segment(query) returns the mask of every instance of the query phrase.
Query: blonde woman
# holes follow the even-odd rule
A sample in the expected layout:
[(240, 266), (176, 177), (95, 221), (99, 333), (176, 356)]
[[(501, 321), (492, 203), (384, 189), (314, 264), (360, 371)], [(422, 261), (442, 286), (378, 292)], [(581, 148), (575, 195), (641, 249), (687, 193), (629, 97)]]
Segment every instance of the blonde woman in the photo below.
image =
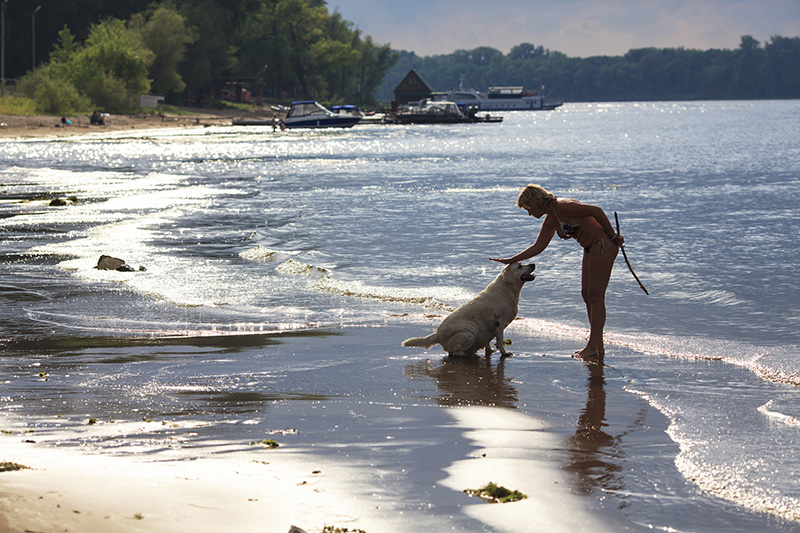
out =
[(538, 219), (545, 215), (538, 237), (533, 245), (511, 257), (505, 258), (491, 258), (491, 260), (506, 264), (524, 261), (541, 253), (548, 245), (556, 233), (563, 239), (575, 239), (584, 249), (582, 265), (582, 283), (581, 294), (586, 305), (590, 326), (590, 335), (586, 346), (573, 355), (585, 359), (602, 357), (604, 353), (603, 331), (606, 318), (605, 295), (615, 259), (625, 239), (616, 233), (604, 211), (600, 207), (567, 198), (559, 198), (538, 185), (530, 184), (523, 189), (518, 198), (517, 205)]

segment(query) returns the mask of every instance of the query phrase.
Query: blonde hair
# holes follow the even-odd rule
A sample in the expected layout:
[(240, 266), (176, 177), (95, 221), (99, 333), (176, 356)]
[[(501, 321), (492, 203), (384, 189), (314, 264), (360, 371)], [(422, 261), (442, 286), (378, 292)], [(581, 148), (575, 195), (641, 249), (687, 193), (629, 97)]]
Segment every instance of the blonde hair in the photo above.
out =
[(517, 202), (518, 207), (525, 209), (533, 207), (538, 207), (544, 209), (550, 206), (553, 201), (557, 198), (551, 193), (539, 185), (534, 184), (530, 184), (523, 188), (519, 196)]

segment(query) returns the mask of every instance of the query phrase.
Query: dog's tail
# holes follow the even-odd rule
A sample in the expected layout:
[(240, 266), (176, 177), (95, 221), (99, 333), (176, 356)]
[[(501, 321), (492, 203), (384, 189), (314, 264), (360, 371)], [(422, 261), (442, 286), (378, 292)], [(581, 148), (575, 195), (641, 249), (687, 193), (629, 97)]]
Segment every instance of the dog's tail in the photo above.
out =
[(422, 337), (410, 338), (403, 341), (402, 345), (408, 347), (417, 347), (428, 348), (438, 343), (438, 337), (436, 332), (426, 337)]

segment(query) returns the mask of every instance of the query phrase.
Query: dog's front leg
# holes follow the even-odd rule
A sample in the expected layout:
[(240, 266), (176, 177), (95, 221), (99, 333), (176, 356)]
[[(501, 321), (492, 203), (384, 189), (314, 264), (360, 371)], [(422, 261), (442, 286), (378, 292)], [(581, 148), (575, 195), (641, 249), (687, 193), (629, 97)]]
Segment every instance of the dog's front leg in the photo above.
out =
[(508, 357), (514, 355), (506, 351), (505, 347), (504, 334), (504, 329), (497, 323), (495, 332), (496, 336), (496, 345), (498, 349), (503, 357)]

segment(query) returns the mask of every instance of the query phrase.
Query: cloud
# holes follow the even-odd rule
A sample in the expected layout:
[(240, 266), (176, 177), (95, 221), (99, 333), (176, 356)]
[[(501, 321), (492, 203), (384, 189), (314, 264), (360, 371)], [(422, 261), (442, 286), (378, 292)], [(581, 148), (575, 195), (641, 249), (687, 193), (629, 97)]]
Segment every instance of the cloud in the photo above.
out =
[(630, 49), (643, 47), (736, 48), (742, 35), (751, 35), (763, 43), (773, 35), (800, 36), (800, 3), (796, 0), (635, 0), (564, 0), (560, 2), (519, 0), (423, 0), (406, 0), (400, 3), (375, 0), (328, 0), (329, 10), (336, 10), (379, 43), (389, 43), (393, 48), (413, 51), (420, 55), (445, 54), (460, 49), (471, 49), (481, 46), (490, 46), (506, 52), (513, 46), (527, 42), (577, 57), (596, 55), (622, 55)]

